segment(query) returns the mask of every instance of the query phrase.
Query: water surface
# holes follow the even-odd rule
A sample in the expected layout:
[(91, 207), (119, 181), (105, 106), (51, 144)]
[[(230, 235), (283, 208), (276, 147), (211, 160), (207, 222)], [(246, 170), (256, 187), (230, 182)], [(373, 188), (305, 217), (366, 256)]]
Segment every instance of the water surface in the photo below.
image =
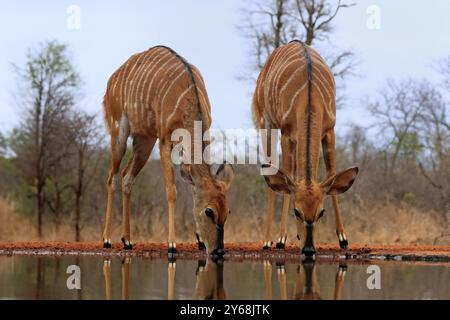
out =
[[(89, 256), (65, 256), (61, 257), (35, 256), (1, 256), (0, 261), (0, 299), (450, 299), (450, 268), (446, 265), (429, 265), (394, 262), (378, 262), (381, 289), (374, 288), (372, 265), (378, 263), (318, 263), (251, 261), (228, 261), (216, 263), (212, 261), (177, 260), (174, 264), (166, 260), (138, 258), (108, 258)], [(69, 289), (66, 281), (73, 273), (67, 273), (67, 268), (72, 265), (79, 266), (81, 290)], [(75, 285), (74, 278), (71, 278), (70, 284)]]

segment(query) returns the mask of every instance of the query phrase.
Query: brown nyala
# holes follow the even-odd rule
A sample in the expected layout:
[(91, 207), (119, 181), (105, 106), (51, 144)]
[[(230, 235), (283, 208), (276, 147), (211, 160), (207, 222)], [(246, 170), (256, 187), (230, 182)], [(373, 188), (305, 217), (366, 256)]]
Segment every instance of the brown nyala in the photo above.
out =
[[(297, 219), (297, 228), (298, 236), (304, 243), (302, 251), (305, 255), (312, 256), (315, 252), (313, 238), (314, 224), (324, 215), (323, 202), (325, 195), (331, 195), (336, 218), (336, 230), (341, 248), (347, 248), (348, 243), (342, 222), (337, 196), (351, 187), (358, 173), (358, 168), (354, 167), (336, 174), (335, 154), (336, 90), (333, 74), (322, 57), (314, 49), (299, 41), (293, 41), (276, 49), (270, 56), (259, 76), (254, 94), (252, 110), (255, 126), (260, 129), (267, 129), (270, 141), (270, 129), (281, 129), (281, 169), (271, 167), (276, 174), (264, 176), (268, 186), (267, 223), (265, 233), (264, 248), (268, 249), (272, 245), (271, 236), (271, 226), (274, 208), (275, 192), (284, 194), (279, 237), (275, 247), (284, 249), (287, 236), (286, 229), (291, 196), (294, 200), (294, 212)], [(327, 176), (322, 182), (317, 182), (317, 175), (321, 145)], [(270, 155), (272, 151), (269, 144), (265, 153)], [(272, 165), (266, 163), (265, 167)]]
[[(315, 264), (313, 259), (305, 259), (297, 268), (296, 278), (293, 295), (293, 300), (322, 300), (321, 292), (316, 270)], [(341, 300), (347, 269), (347, 265), (340, 263), (335, 279), (334, 295), (333, 300)], [(288, 298), (287, 282), (286, 269), (284, 263), (277, 263), (278, 286), (281, 300), (287, 300)], [(270, 261), (264, 261), (264, 274), (266, 290), (266, 300), (273, 300), (272, 287), (272, 266)]]
[[(175, 205), (177, 193), (175, 184), (174, 165), (171, 155), (175, 145), (179, 143), (171, 141), (171, 136), (175, 129), (185, 129), (190, 135), (192, 142), (192, 150), (205, 150), (206, 146), (202, 141), (198, 142), (194, 137), (194, 126), (196, 121), (201, 121), (202, 134), (209, 129), (211, 122), (210, 104), (203, 79), (198, 69), (192, 65), (170, 48), (163, 46), (156, 46), (146, 51), (133, 55), (110, 77), (104, 99), (104, 112), (106, 125), (111, 137), (111, 147), (112, 161), (107, 184), (108, 190), (105, 225), (103, 236), (103, 245), (107, 248), (111, 247), (111, 221), (114, 190), (121, 161), (125, 153), (129, 136), (132, 136), (132, 154), (127, 164), (121, 173), (123, 202), (122, 239), (125, 249), (132, 249), (130, 238), (130, 200), (133, 183), (148, 159), (157, 140), (159, 139), (159, 150), (167, 200), (168, 216), (168, 237), (169, 253), (176, 253), (175, 232)], [(214, 175), (209, 165), (204, 162), (202, 158), (200, 162), (186, 161), (180, 167), (182, 178), (192, 185), (194, 198), (194, 214), (199, 248), (207, 248), (208, 252), (220, 255), (224, 252), (223, 244), (224, 226), (229, 211), (225, 195), (235, 174), (230, 164), (222, 164)]]
[(201, 260), (198, 261), (198, 265), (196, 273), (196, 283), (194, 295), (194, 300), (226, 300), (226, 292), (224, 286), (223, 272), (224, 267), (224, 263), (223, 259), (208, 259), (207, 261)]

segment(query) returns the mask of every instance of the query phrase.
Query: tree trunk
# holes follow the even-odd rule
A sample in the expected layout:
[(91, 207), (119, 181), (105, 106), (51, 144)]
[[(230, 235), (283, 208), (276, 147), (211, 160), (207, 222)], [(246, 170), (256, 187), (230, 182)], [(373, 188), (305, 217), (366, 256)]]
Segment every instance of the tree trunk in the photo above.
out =
[(78, 167), (78, 176), (77, 187), (75, 193), (75, 239), (77, 242), (80, 241), (80, 233), (81, 229), (80, 226), (81, 210), (81, 206), (84, 184), (83, 185), (84, 173), (84, 149), (80, 148), (79, 152)]
[(80, 205), (81, 207), (81, 195), (78, 191), (76, 194), (75, 205), (75, 241), (79, 242), (80, 240), (80, 220), (81, 210)]
[(38, 188), (36, 197), (37, 201), (36, 206), (37, 204), (37, 217), (38, 221), (37, 222), (37, 226), (38, 238), (41, 239), (42, 239), (42, 219), (44, 207), (42, 192), (42, 188), (40, 186), (36, 187)]

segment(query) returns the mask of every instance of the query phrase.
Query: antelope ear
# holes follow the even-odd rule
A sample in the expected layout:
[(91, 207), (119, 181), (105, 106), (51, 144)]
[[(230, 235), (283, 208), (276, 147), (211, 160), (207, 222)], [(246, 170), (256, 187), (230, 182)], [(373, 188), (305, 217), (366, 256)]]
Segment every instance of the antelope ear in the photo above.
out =
[(235, 175), (234, 170), (231, 164), (224, 162), (226, 163), (221, 164), (216, 173), (215, 178), (223, 182), (225, 186), (225, 190), (227, 190), (230, 188), (231, 184), (234, 179)]
[(191, 174), (191, 165), (183, 164), (181, 164), (180, 167), (180, 174), (184, 182), (194, 185), (194, 183)]
[[(280, 169), (278, 169), (274, 175), (264, 175), (265, 180), (268, 186), (274, 191), (278, 193), (286, 193), (288, 194), (294, 191), (294, 187), (295, 185), (290, 177)], [(266, 168), (272, 167), (270, 166), (272, 165), (267, 164), (266, 164), (261, 167)]]
[(359, 171), (358, 167), (353, 167), (339, 173), (333, 177), (328, 179), (321, 184), (321, 186), (324, 190), (327, 195), (336, 195), (341, 194), (345, 192), (350, 189), (354, 182), (357, 176)]

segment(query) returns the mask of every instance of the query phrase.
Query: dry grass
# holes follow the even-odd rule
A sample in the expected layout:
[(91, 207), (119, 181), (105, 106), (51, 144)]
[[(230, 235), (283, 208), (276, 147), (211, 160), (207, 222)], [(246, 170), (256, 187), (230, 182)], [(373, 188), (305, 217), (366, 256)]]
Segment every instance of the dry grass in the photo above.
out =
[[(379, 203), (354, 206), (342, 205), (343, 216), (347, 234), (351, 243), (366, 244), (400, 244), (404, 245), (419, 244), (450, 244), (449, 238), (445, 236), (448, 231), (447, 219), (434, 212), (424, 212), (405, 204), (395, 206), (389, 203)], [(0, 198), (0, 242), (38, 241), (34, 221), (16, 212), (12, 203)], [(226, 242), (257, 242), (262, 241), (265, 219), (265, 211), (263, 207), (258, 213), (245, 215), (245, 220), (236, 212), (229, 216), (226, 228)], [(164, 214), (156, 214), (150, 226), (143, 221), (132, 220), (132, 235), (133, 241), (148, 242), (166, 242), (166, 218)], [(70, 241), (74, 239), (72, 225), (70, 219), (61, 222), (61, 226), (57, 232), (53, 223), (45, 223), (44, 228), (44, 241)], [(316, 233), (317, 241), (323, 243), (336, 243), (334, 219), (334, 213), (329, 208), (326, 215), (319, 224)], [(102, 226), (97, 223), (86, 224), (82, 231), (82, 241), (98, 241), (101, 237)], [(177, 227), (177, 238), (179, 242), (194, 242), (193, 230), (187, 225)], [(296, 226), (294, 217), (289, 215), (288, 226), (288, 242), (296, 241)], [(120, 239), (120, 219), (116, 219), (113, 225), (113, 239)], [(276, 212), (273, 227), (273, 240), (278, 236), (279, 220), (279, 212)]]
[(25, 218), (20, 216), (15, 210), (13, 204), (4, 199), (0, 198), (0, 241), (27, 241), (31, 240), (36, 239), (36, 233), (35, 229), (32, 225), (29, 220)]

